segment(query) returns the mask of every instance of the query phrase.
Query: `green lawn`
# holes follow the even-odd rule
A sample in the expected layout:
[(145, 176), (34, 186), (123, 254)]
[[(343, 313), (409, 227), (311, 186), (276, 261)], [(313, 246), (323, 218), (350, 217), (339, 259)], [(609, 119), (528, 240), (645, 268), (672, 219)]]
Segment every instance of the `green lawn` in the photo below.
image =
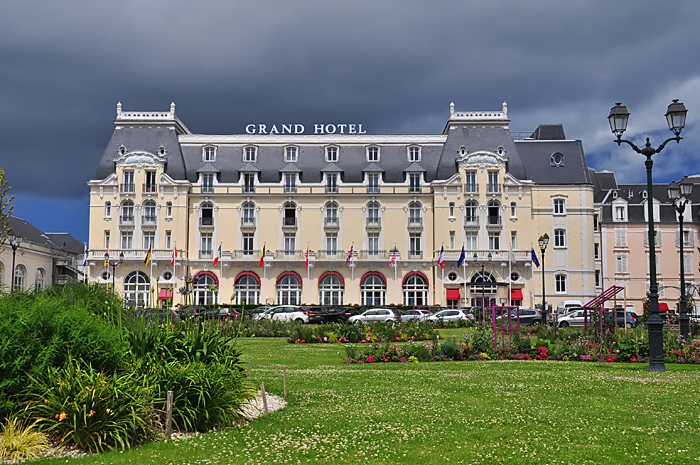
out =
[[(252, 362), (254, 382), (264, 381), (267, 390), (281, 395), (283, 366), (288, 366), (288, 407), (244, 426), (172, 443), (156, 443), (132, 450), (69, 460), (77, 464), (108, 464), (291, 463), (402, 463), (419, 464), (472, 463), (692, 463), (700, 460), (700, 366), (668, 364), (668, 374), (648, 374), (646, 364), (503, 361), (344, 365), (345, 351), (342, 344), (292, 345), (281, 339), (250, 338), (239, 342)], [(446, 337), (460, 336), (465, 330), (441, 330)], [(66, 463), (66, 458), (46, 460), (40, 463)]]

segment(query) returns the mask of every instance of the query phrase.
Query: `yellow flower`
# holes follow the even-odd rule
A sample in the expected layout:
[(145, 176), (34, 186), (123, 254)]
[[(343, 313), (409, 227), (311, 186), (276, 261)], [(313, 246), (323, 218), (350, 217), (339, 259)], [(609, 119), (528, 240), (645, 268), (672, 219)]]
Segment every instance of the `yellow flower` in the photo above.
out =
[(111, 414), (112, 412), (112, 410), (108, 408), (107, 407), (106, 412), (107, 414)]
[(62, 411), (59, 417), (59, 421), (61, 421), (65, 419), (66, 418), (66, 414), (65, 411)]
[(50, 401), (48, 399), (46, 399), (44, 400), (45, 404), (48, 404), (46, 405), (50, 404)]
[(95, 414), (95, 412), (96, 411), (92, 410), (90, 411), (88, 416), (91, 416)]

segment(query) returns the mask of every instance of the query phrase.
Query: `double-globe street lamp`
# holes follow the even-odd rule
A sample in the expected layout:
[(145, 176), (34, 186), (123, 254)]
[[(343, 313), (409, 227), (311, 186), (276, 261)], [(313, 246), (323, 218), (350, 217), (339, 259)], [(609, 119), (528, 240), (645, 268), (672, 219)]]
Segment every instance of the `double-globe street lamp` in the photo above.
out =
[(15, 264), (16, 252), (20, 245), (23, 241), (23, 237), (19, 235), (15, 235), (14, 233), (10, 233), (6, 236), (8, 240), (13, 252), (12, 259), (11, 287), (11, 292), (14, 291), (15, 285)]
[(673, 200), (674, 207), (678, 215), (679, 220), (680, 268), (680, 333), (686, 341), (689, 334), (689, 317), (687, 311), (686, 289), (684, 271), (684, 235), (683, 226), (684, 214), (686, 205), (689, 201), (688, 196), (692, 193), (693, 183), (689, 179), (685, 179), (678, 183), (673, 182), (668, 188), (667, 192), (670, 199)]
[(538, 243), (540, 248), (542, 260), (542, 305), (541, 303), (542, 322), (543, 326), (547, 326), (547, 311), (546, 307), (545, 286), (545, 254), (547, 246), (549, 242), (549, 237), (547, 233), (546, 233), (538, 239)]
[(646, 156), (647, 186), (648, 226), (649, 261), (650, 286), (649, 291), (649, 305), (650, 315), (647, 322), (650, 360), (648, 371), (659, 372), (667, 371), (664, 363), (663, 342), (663, 321), (659, 315), (658, 288), (656, 277), (655, 241), (654, 220), (652, 172), (653, 163), (652, 156), (657, 153), (661, 152), (670, 141), (676, 141), (678, 144), (681, 139), (680, 134), (685, 124), (687, 111), (684, 105), (675, 98), (669, 106), (665, 115), (669, 128), (676, 136), (666, 140), (657, 148), (652, 147), (649, 137), (647, 137), (645, 146), (641, 149), (629, 140), (623, 140), (622, 136), (626, 129), (630, 113), (625, 106), (619, 102), (612, 108), (608, 117), (612, 133), (617, 136), (616, 142), (619, 146), (623, 142), (629, 145), (636, 152)]
[(485, 324), (486, 319), (485, 312), (485, 285), (486, 281), (485, 274), (485, 267), (492, 261), (492, 255), (489, 251), (486, 258), (488, 259), (484, 262), (478, 262), (478, 254), (474, 252), (473, 259), (476, 266), (481, 267), (481, 285), (482, 303), (482, 307), (481, 316)]

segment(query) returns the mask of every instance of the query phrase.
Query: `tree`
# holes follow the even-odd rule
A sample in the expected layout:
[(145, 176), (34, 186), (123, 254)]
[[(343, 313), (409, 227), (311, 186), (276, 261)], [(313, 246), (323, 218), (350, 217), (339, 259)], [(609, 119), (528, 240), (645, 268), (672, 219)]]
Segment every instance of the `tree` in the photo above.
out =
[(10, 206), (10, 202), (14, 199), (14, 195), (5, 200), (5, 198), (11, 187), (7, 186), (8, 182), (5, 178), (5, 174), (3, 168), (0, 167), (0, 247), (3, 245), (11, 229), (9, 227), (9, 220), (14, 206)]

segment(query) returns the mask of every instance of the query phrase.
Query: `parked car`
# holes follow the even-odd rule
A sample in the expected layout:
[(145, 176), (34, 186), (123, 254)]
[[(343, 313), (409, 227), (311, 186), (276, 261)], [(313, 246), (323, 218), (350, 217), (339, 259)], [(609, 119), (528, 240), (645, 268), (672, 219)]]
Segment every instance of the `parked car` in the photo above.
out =
[(474, 319), (474, 316), (463, 309), (446, 309), (448, 310), (443, 310), (427, 318), (427, 320), (432, 322), (445, 321), (470, 320)]
[(411, 310), (406, 310), (402, 312), (400, 317), (402, 322), (409, 321), (423, 321), (428, 319), (432, 315), (430, 311), (422, 309), (409, 309)]
[(250, 310), (246, 310), (244, 316), (249, 317), (254, 320), (259, 319), (265, 319), (267, 313), (274, 307), (270, 306), (260, 306)]
[(179, 308), (178, 312), (180, 320), (189, 320), (197, 318), (199, 314), (207, 310), (205, 307), (197, 305), (190, 305), (188, 306), (184, 306)]
[(141, 310), (137, 313), (137, 317), (146, 319), (153, 320), (157, 318), (160, 322), (167, 320), (171, 321), (175, 321), (179, 320), (178, 314), (173, 310), (165, 308), (145, 308), (147, 309)]
[(589, 310), (582, 309), (578, 309), (567, 314), (563, 315), (557, 317), (557, 323), (558, 327), (580, 326), (584, 326), (586, 320), (590, 326), (591, 322), (591, 318), (593, 315), (593, 311)]
[(277, 306), (270, 309), (266, 312), (265, 317), (267, 319), (278, 321), (295, 321), (301, 323), (309, 323), (308, 309), (306, 308), (294, 305), (283, 305), (281, 306)]
[(579, 309), (583, 307), (583, 303), (578, 300), (566, 300), (559, 303), (557, 307), (557, 315), (562, 315), (570, 313), (575, 309)]
[[(520, 307), (516, 309), (511, 309), (510, 313), (510, 317), (512, 325), (516, 325), (519, 319), (521, 326), (537, 326), (542, 324), (542, 317), (541, 312), (537, 309), (533, 309), (526, 307)], [(508, 318), (508, 313), (506, 313), (503, 318), (507, 320)], [(502, 317), (498, 317), (499, 320)]]
[(393, 309), (385, 308), (375, 308), (364, 311), (363, 313), (349, 317), (348, 323), (368, 323), (378, 321), (400, 321), (400, 316)]
[(310, 323), (334, 323), (345, 322), (350, 316), (359, 314), (358, 310), (352, 307), (332, 306), (328, 306), (322, 307), (309, 308), (308, 313)]
[(196, 315), (196, 319), (203, 320), (228, 320), (231, 315), (229, 308), (207, 308)]
[[(637, 315), (632, 313), (626, 313), (626, 324), (625, 321), (625, 315), (623, 311), (618, 311), (616, 317), (618, 327), (626, 326), (628, 328), (633, 328), (639, 326), (641, 323), (637, 317)], [(612, 317), (612, 313), (607, 313), (603, 319), (607, 322), (611, 321)]]

